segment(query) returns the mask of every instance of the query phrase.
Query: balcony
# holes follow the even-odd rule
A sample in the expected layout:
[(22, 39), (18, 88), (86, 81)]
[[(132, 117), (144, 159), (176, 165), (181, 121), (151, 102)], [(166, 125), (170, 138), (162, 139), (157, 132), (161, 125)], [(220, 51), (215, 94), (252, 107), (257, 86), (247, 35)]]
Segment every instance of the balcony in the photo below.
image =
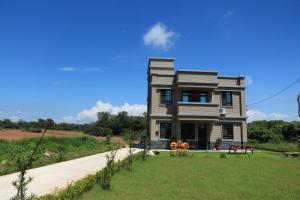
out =
[(219, 105), (217, 104), (209, 103), (189, 102), (178, 102), (177, 105), (177, 115), (179, 118), (179, 120), (183, 120), (185, 118), (189, 118), (189, 119), (193, 118), (197, 119), (198, 118), (210, 120), (217, 120), (219, 117), (220, 116), (219, 111)]

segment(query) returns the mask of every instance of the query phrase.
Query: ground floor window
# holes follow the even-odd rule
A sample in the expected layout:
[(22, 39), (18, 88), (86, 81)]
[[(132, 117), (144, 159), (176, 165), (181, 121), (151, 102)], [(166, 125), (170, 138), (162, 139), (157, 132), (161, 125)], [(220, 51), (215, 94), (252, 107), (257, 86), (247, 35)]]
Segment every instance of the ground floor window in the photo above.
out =
[(191, 123), (182, 123), (181, 126), (181, 139), (195, 139), (195, 124)]
[(171, 130), (172, 128), (171, 123), (165, 122), (161, 122), (159, 125), (159, 130), (160, 128), (159, 133), (160, 133), (159, 135), (160, 139), (171, 139), (171, 135), (172, 131)]
[(223, 139), (234, 139), (233, 134), (233, 124), (222, 124), (222, 135)]

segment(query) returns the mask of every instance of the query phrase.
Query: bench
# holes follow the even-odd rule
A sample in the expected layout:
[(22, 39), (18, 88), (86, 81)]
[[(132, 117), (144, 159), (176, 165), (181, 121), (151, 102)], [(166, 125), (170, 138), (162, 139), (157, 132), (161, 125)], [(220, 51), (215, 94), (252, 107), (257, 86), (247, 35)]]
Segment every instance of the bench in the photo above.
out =
[(300, 152), (284, 152), (284, 153), (287, 157), (291, 157), (290, 156), (296, 157), (300, 156)]
[(238, 150), (244, 150), (245, 155), (249, 149), (253, 155), (253, 149), (251, 145), (245, 144), (232, 144), (234, 145), (230, 145), (229, 150), (229, 154), (230, 154), (232, 150), (233, 150), (235, 154), (236, 154)]

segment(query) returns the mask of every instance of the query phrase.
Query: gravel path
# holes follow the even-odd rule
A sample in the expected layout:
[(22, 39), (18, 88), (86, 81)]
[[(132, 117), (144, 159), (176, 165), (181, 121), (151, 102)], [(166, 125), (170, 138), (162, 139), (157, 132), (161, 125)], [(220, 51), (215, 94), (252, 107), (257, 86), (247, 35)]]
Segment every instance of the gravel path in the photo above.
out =
[[(105, 167), (106, 163), (106, 156), (109, 152), (94, 155), (81, 158), (58, 163), (29, 170), (27, 174), (27, 178), (29, 174), (29, 176), (33, 177), (33, 181), (28, 185), (29, 189), (27, 194), (35, 194), (39, 196), (49, 193), (54, 192), (55, 189), (60, 188), (66, 187), (70, 183), (77, 180), (81, 179), (89, 174), (93, 174), (99, 171)], [(13, 181), (17, 180), (18, 176), (18, 172), (4, 176), (0, 176), (0, 200), (8, 200), (16, 194), (16, 191), (12, 184)], [(115, 161), (122, 160), (127, 157), (128, 153), (128, 148), (124, 148), (119, 150), (116, 156)], [(134, 149), (134, 154), (142, 150), (139, 149)]]

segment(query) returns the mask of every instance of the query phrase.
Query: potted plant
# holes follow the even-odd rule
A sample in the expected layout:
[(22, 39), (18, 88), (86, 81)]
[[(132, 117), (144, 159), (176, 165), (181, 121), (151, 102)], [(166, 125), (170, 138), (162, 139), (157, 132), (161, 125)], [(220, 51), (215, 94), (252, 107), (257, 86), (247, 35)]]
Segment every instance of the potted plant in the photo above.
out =
[(222, 139), (221, 138), (217, 138), (217, 139), (215, 143), (215, 148), (218, 152), (221, 148)]

